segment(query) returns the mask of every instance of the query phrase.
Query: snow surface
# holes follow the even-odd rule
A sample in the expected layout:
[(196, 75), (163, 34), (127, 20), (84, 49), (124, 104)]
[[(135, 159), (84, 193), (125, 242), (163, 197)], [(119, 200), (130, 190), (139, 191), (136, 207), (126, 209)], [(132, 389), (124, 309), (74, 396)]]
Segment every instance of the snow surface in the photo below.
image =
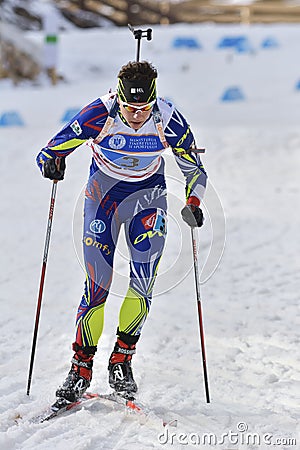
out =
[[(300, 90), (295, 89), (300, 77), (299, 59), (300, 31), (298, 26), (177, 26), (154, 28), (154, 41), (142, 43), (142, 55), (159, 67), (159, 93), (173, 100), (190, 121), (199, 145), (207, 148), (203, 160), (210, 177), (210, 192), (205, 201), (206, 222), (199, 234), (199, 258), (201, 266), (211, 259), (210, 248), (217, 248), (216, 263), (222, 252), (224, 219), (220, 213), (222, 203), (226, 220), (226, 243), (224, 255), (215, 273), (201, 286), (211, 403), (205, 403), (189, 228), (181, 222), (179, 212), (184, 200), (184, 188), (181, 176), (170, 155), (166, 156), (168, 173), (170, 216), (166, 253), (162, 262), (153, 305), (134, 359), (134, 373), (139, 386), (139, 400), (152, 409), (152, 418), (145, 423), (99, 402), (70, 415), (37, 426), (27, 420), (47, 406), (69, 369), (76, 308), (81, 298), (84, 275), (74, 248), (80, 256), (81, 191), (87, 178), (90, 155), (85, 146), (68, 158), (66, 179), (58, 188), (31, 393), (26, 397), (26, 385), (51, 186), (48, 180), (42, 179), (35, 165), (35, 154), (62, 125), (61, 119), (67, 109), (79, 108), (116, 85), (115, 76), (120, 66), (135, 56), (135, 42), (126, 29), (74, 31), (61, 35), (59, 71), (66, 81), (53, 88), (44, 78), (35, 86), (25, 84), (14, 88), (7, 80), (0, 83), (0, 113), (17, 110), (25, 122), (25, 127), (0, 127), (1, 157), (1, 312), (0, 449), (107, 449), (132, 450), (170, 448), (199, 448), (205, 433), (211, 433), (211, 443), (200, 447), (227, 450), (263, 448), (291, 449), (299, 447), (299, 341), (300, 243), (299, 234)], [(107, 361), (114, 342), (119, 308), (126, 289), (127, 255), (121, 238), (112, 293), (106, 307), (106, 324), (94, 365), (93, 391), (108, 392)], [(216, 49), (223, 35), (248, 35), (253, 50), (245, 53)], [(173, 38), (179, 36), (198, 38), (202, 49), (172, 49)], [(245, 101), (221, 102), (222, 93), (230, 86), (238, 86), (244, 93)], [(178, 418), (178, 428), (168, 428), (168, 443), (158, 417)], [(260, 43), (269, 36), (277, 40), (278, 48), (263, 49)], [(30, 38), (37, 43), (42, 42), (42, 35), (31, 33)]]

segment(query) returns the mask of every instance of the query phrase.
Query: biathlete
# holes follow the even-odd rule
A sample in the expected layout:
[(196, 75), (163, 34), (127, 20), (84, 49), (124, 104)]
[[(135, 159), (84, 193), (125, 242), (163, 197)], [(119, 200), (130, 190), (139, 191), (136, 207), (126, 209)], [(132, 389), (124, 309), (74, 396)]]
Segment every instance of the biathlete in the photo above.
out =
[(109, 384), (117, 393), (126, 397), (134, 397), (137, 387), (132, 371), (131, 362), (151, 305), (153, 289), (165, 241), (167, 229), (167, 207), (163, 152), (170, 147), (186, 181), (186, 206), (181, 210), (182, 218), (191, 226), (202, 226), (203, 216), (200, 204), (204, 194), (207, 177), (199, 155), (190, 151), (195, 145), (193, 134), (185, 118), (172, 104), (158, 97), (156, 89), (157, 70), (147, 61), (129, 62), (120, 69), (116, 92), (104, 95), (83, 108), (38, 154), (37, 161), (44, 177), (54, 180), (63, 180), (66, 166), (65, 157), (84, 144), (82, 150), (88, 146), (92, 153), (90, 172), (85, 192), (83, 242), (86, 275), (83, 295), (77, 311), (76, 330), (71, 368), (65, 380), (55, 393), (58, 398), (71, 403), (82, 396), (91, 383), (93, 360), (103, 328), (104, 318), (104, 309), (112, 281), (114, 256), (120, 228), (123, 224), (130, 255), (130, 277), (128, 290), (120, 309), (116, 343), (110, 356), (108, 365)]

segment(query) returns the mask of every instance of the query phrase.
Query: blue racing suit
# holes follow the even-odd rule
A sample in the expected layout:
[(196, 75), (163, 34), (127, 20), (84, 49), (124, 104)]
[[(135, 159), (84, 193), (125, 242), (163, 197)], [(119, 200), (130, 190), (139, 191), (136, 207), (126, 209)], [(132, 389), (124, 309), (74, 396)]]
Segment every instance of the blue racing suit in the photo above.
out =
[[(77, 148), (83, 151), (89, 148), (92, 153), (90, 174), (85, 193), (83, 242), (86, 276), (84, 291), (77, 313), (76, 332), (76, 343), (81, 346), (96, 346), (103, 330), (104, 316), (104, 308), (112, 280), (114, 255), (120, 228), (124, 224), (126, 239), (130, 255), (130, 277), (129, 288), (120, 309), (118, 331), (138, 337), (149, 312), (155, 280), (166, 237), (167, 208), (163, 153), (166, 148), (151, 116), (136, 132), (129, 126), (119, 111), (115, 118), (112, 125), (104, 137), (97, 143), (97, 138), (105, 124), (116, 94), (107, 94), (84, 107), (38, 154), (37, 163), (41, 169), (46, 159), (67, 156)], [(186, 180), (186, 198), (194, 197), (199, 201), (203, 198), (207, 177), (198, 154), (188, 154), (184, 152), (194, 144), (194, 136), (187, 122), (180, 112), (170, 103), (158, 98), (157, 105), (160, 112), (164, 135), (168, 146), (172, 148), (175, 159)]]

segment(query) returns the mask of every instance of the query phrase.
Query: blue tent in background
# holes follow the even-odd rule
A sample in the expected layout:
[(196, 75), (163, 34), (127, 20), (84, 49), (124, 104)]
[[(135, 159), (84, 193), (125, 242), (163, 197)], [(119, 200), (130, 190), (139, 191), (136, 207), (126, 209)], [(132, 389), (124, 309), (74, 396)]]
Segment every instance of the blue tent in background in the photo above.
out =
[(20, 115), (17, 111), (6, 111), (8, 112), (4, 112), (0, 117), (0, 127), (13, 126), (24, 126), (24, 124), (23, 120)]
[(245, 99), (245, 97), (242, 91), (239, 87), (235, 86), (231, 87), (230, 87), (225, 90), (221, 98), (221, 101), (226, 102), (236, 101), (240, 101)]
[(177, 49), (181, 48), (196, 49), (201, 49), (202, 47), (198, 40), (192, 37), (177, 37), (173, 40), (172, 47)]
[(273, 48), (278, 48), (279, 46), (278, 42), (275, 38), (271, 37), (268, 37), (264, 39), (261, 45), (261, 47), (266, 49)]
[(252, 48), (247, 36), (239, 35), (241, 36), (231, 36), (223, 37), (220, 41), (217, 47), (217, 48), (222, 49), (230, 49), (230, 48), (235, 50), (238, 52), (248, 52), (252, 50)]

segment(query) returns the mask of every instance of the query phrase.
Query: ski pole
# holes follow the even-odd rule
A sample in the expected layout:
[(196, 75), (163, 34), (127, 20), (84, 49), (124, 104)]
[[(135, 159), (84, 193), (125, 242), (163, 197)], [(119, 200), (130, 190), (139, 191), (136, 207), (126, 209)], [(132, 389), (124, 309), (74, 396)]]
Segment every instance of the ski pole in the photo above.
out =
[(149, 28), (146, 30), (140, 30), (142, 29), (135, 30), (133, 26), (129, 24), (128, 25), (129, 30), (133, 33), (133, 34), (136, 40), (137, 38), (137, 47), (136, 62), (139, 62), (140, 60), (140, 55), (141, 39), (144, 37), (146, 37), (149, 42), (152, 38), (152, 30), (153, 29)]
[(48, 220), (46, 234), (42, 266), (41, 273), (36, 313), (34, 330), (32, 343), (30, 363), (29, 370), (27, 386), (27, 394), (29, 396), (32, 377), (33, 368), (36, 346), (40, 315), (42, 300), (45, 277), (48, 255), (50, 240), (53, 217), (54, 209), (57, 187), (57, 180), (53, 180), (52, 189), (50, 203)]
[(203, 321), (201, 301), (200, 290), (199, 272), (198, 268), (197, 245), (196, 232), (195, 227), (191, 227), (192, 246), (193, 252), (194, 271), (195, 277), (195, 282), (197, 302), (197, 306), (199, 323), (200, 336), (202, 359), (205, 390), (206, 398), (206, 402), (210, 403), (209, 387), (208, 382), (208, 376), (206, 360), (204, 333)]

